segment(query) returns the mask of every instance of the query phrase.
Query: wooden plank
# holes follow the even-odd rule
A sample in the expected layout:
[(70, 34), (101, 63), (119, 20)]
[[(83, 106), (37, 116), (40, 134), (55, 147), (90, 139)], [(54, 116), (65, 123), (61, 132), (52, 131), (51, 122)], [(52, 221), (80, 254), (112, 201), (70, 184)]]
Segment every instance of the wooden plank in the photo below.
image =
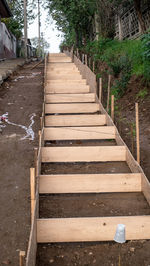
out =
[(137, 161), (140, 165), (140, 147), (139, 132), (139, 110), (138, 103), (135, 103), (136, 115), (136, 142), (137, 156)]
[(99, 104), (95, 103), (64, 103), (65, 104), (61, 103), (63, 104), (45, 104), (45, 114), (63, 113), (94, 113), (98, 111), (99, 111)]
[(57, 57), (62, 56), (66, 56), (66, 54), (64, 53), (49, 53), (49, 57), (54, 56), (59, 56)]
[(69, 127), (63, 128), (65, 127), (57, 128), (44, 128), (44, 140), (75, 140), (94, 139), (115, 139), (116, 133), (115, 127), (107, 126), (101, 126), (99, 127)]
[(46, 116), (45, 119), (45, 126), (94, 126), (98, 125), (98, 126), (107, 124), (106, 123), (106, 116), (104, 115), (71, 115), (63, 116), (65, 115), (61, 115), (57, 116)]
[(60, 242), (73, 242), (94, 241), (113, 241), (116, 230), (118, 224), (124, 224), (126, 229), (126, 240), (150, 239), (150, 216), (123, 216), (119, 217), (111, 217), (77, 218), (69, 218), (37, 219), (37, 243)]
[(51, 75), (53, 74), (47, 74), (47, 80), (55, 80), (59, 79), (63, 81), (68, 80), (72, 81), (70, 80), (77, 80), (75, 79), (80, 80), (82, 80), (82, 76), (79, 74), (73, 73), (75, 74), (63, 74), (63, 73), (59, 75), (58, 74), (54, 75), (56, 74)]
[(95, 94), (93, 93), (87, 93), (85, 94), (49, 94), (51, 95), (47, 94), (45, 96), (46, 103), (57, 103), (74, 102), (94, 102), (95, 100)]
[(31, 223), (34, 215), (35, 201), (35, 188), (36, 184), (35, 175), (35, 168), (30, 168), (30, 188), (31, 202)]
[(78, 68), (72, 63), (68, 63), (70, 64), (66, 63), (59, 63), (61, 64), (57, 63), (49, 63), (47, 66), (47, 71), (50, 70), (65, 70), (63, 69), (70, 70), (78, 70)]
[(57, 76), (65, 74), (65, 75), (69, 74), (67, 75), (79, 74), (80, 76), (80, 73), (78, 69), (73, 69), (75, 70), (69, 69), (54, 69), (56, 70), (52, 69), (54, 70), (48, 70), (47, 73), (48, 77), (50, 75), (59, 75)]
[(70, 85), (75, 83), (77, 85), (82, 84), (83, 86), (83, 84), (87, 85), (86, 80), (84, 79), (80, 80), (82, 79), (78, 80), (79, 79), (74, 80), (70, 80), (72, 81), (68, 80), (64, 81), (59, 79), (57, 80), (47, 80), (47, 84), (50, 85), (55, 85), (60, 83), (64, 85), (63, 86), (67, 84)]
[(73, 94), (76, 93), (88, 93), (90, 89), (89, 90), (89, 86), (84, 84), (80, 84), (80, 85), (75, 83), (65, 84), (61, 83), (63, 84), (47, 84), (46, 89), (45, 87), (45, 92), (48, 93), (59, 93), (59, 94), (63, 93), (67, 94), (66, 93), (70, 94), (73, 93)]
[(39, 195), (37, 190), (36, 197), (34, 213), (34, 216), (32, 221), (30, 234), (28, 246), (27, 250), (26, 265), (27, 266), (35, 266), (36, 262), (36, 258), (37, 244), (37, 223), (36, 221), (38, 216), (39, 208)]
[(65, 57), (57, 57), (59, 58), (55, 57), (51, 57), (48, 59), (48, 63), (53, 62), (59, 62), (57, 63), (62, 62), (68, 63), (72, 62), (71, 58), (67, 57), (69, 58)]
[(43, 146), (41, 156), (42, 154), (42, 162), (93, 162), (98, 162), (103, 161), (101, 162), (108, 161), (125, 161), (126, 159), (126, 147), (124, 146), (85, 146), (87, 147), (81, 146), (83, 147), (44, 147)]
[(108, 192), (106, 193), (119, 192), (141, 192), (141, 174), (136, 174), (129, 173), (125, 174), (90, 174), (58, 175), (41, 175), (39, 179), (39, 193), (48, 193), (52, 194), (63, 193), (103, 193)]

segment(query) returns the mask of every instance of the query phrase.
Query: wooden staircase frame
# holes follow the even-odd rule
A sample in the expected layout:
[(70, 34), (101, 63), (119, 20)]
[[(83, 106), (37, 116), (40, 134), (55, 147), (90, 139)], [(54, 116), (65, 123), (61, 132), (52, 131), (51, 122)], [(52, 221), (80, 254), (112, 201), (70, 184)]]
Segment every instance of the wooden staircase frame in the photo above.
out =
[[(60, 109), (64, 100), (68, 95), (62, 94), (59, 101), (56, 94), (47, 94), (47, 67), (48, 57), (45, 58), (44, 100), (43, 109), (41, 120), (41, 130), (39, 134), (39, 146), (36, 158), (35, 176), (36, 180), (36, 192), (33, 200), (34, 208), (34, 212), (32, 218), (31, 230), (26, 260), (26, 266), (31, 266), (35, 265), (36, 257), (37, 243), (54, 242), (69, 242), (92, 241), (112, 241), (114, 237), (115, 231), (117, 224), (122, 223), (126, 226), (126, 240), (150, 239), (150, 215), (135, 216), (107, 217), (73, 218), (39, 219), (39, 195), (42, 193), (78, 193), (121, 192), (142, 192), (150, 206), (150, 184), (142, 169), (135, 159), (122, 139), (118, 131), (111, 118), (103, 107), (96, 94), (96, 75), (74, 55), (74, 62), (77, 67), (84, 78), (86, 78), (90, 94), (89, 99), (95, 100), (96, 106), (101, 113), (102, 123), (101, 128), (97, 128), (96, 119), (94, 126), (95, 126), (92, 138), (94, 139), (97, 133), (101, 133), (100, 138), (105, 139), (106, 138), (103, 124), (109, 126), (108, 131), (112, 139), (115, 139), (118, 146), (107, 147), (94, 147), (91, 157), (92, 147), (90, 147), (91, 151), (87, 157), (87, 147), (72, 147), (66, 149), (57, 147), (44, 147), (44, 141), (48, 139), (53, 140), (59, 140), (62, 133), (64, 139), (72, 139), (72, 132), (68, 130), (66, 138), (66, 127), (52, 127), (54, 122), (54, 126), (56, 121), (49, 120), (45, 115), (46, 110), (45, 105), (53, 103), (55, 101), (60, 103)], [(68, 153), (66, 161), (78, 161), (87, 160), (100, 161), (113, 160), (118, 160), (118, 152), (121, 161), (126, 161), (131, 171), (131, 174), (98, 174), (92, 175), (92, 182), (91, 175), (85, 175), (88, 181), (86, 185), (83, 182), (84, 174), (72, 175), (49, 175), (51, 176), (41, 175), (41, 163), (45, 161), (60, 161), (60, 150)], [(89, 137), (86, 131), (89, 121), (83, 125), (81, 122), (81, 131), (78, 138), (88, 139)], [(76, 130), (80, 123), (76, 121), (72, 123), (72, 129)], [(76, 94), (71, 94), (73, 103), (80, 97)], [(76, 158), (76, 150), (83, 149), (80, 153), (81, 158)], [(100, 158), (102, 149), (107, 158)], [(71, 59), (73, 54), (67, 52)], [(56, 126), (60, 126), (60, 121), (58, 121)], [(65, 185), (66, 180), (68, 184), (67, 189)], [(52, 157), (49, 157), (49, 150), (51, 153)], [(52, 128), (45, 128), (50, 125)], [(72, 122), (72, 117), (68, 117)], [(73, 148), (74, 152), (72, 153)], [(86, 122), (86, 114), (85, 119)]]

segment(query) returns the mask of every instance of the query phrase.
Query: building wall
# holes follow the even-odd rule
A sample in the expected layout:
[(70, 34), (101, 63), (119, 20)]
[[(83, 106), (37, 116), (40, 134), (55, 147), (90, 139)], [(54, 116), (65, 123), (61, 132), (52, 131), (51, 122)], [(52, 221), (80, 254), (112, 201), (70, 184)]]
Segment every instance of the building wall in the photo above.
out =
[[(116, 16), (115, 21), (116, 21), (115, 26), (115, 38), (122, 40), (123, 39), (133, 39), (138, 38), (141, 34), (140, 23), (139, 25), (138, 19), (135, 8), (132, 6), (130, 9), (125, 11), (120, 14), (120, 16)], [(144, 20), (145, 21), (146, 29), (149, 29), (150, 27), (150, 9), (148, 6), (144, 6), (142, 11)]]
[(9, 32), (5, 24), (0, 22), (0, 59), (7, 58), (16, 58), (16, 48), (17, 42), (15, 36), (11, 33)]

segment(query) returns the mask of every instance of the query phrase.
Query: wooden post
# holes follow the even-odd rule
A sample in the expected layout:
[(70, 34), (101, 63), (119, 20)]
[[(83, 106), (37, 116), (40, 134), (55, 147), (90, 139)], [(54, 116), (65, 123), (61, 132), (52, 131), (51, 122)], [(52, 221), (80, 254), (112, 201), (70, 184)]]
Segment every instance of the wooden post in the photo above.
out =
[(114, 95), (111, 95), (111, 117), (114, 122)]
[(133, 156), (134, 154), (134, 138), (133, 129), (133, 125), (131, 123), (131, 149)]
[(43, 125), (43, 117), (44, 116), (40, 117), (40, 121), (41, 129), (42, 131)]
[(24, 264), (25, 251), (20, 251), (19, 254), (19, 266), (23, 266)]
[(137, 161), (140, 165), (140, 149), (139, 134), (139, 112), (138, 103), (135, 103), (136, 115), (136, 139), (137, 153)]
[(95, 73), (95, 62), (93, 60), (93, 73)]
[(110, 89), (111, 79), (111, 75), (109, 75), (108, 80), (108, 87), (107, 100), (107, 112), (109, 112), (109, 105), (110, 93)]
[(120, 15), (118, 15), (118, 21), (119, 35), (119, 40), (122, 40), (123, 39), (122, 32), (122, 24)]
[(102, 101), (102, 78), (99, 78), (99, 99), (101, 103)]
[(77, 58), (79, 58), (79, 51), (77, 47)]
[(87, 66), (87, 53), (85, 56), (85, 63)]
[(41, 146), (41, 130), (39, 130), (39, 149)]
[(31, 201), (31, 222), (32, 224), (32, 220), (34, 215), (35, 201), (35, 168), (30, 168), (30, 187)]
[(36, 178), (37, 176), (37, 170), (38, 172), (37, 166), (37, 162), (38, 152), (38, 148), (34, 148), (34, 159), (35, 173)]
[(88, 63), (90, 70), (91, 68), (91, 57), (89, 57)]

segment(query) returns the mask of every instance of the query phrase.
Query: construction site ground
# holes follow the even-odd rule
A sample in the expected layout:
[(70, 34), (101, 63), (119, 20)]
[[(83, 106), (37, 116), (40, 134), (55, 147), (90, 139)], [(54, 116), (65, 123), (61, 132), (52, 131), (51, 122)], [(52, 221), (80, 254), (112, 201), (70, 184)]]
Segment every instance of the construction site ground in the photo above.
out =
[(21, 140), (26, 134), (25, 130), (19, 126), (11, 125), (5, 122), (0, 125), (6, 125), (0, 134), (0, 183), (0, 204), (1, 202), (0, 212), (0, 265), (11, 265), (15, 266), (19, 265), (19, 250), (24, 250), (26, 251), (28, 243), (31, 223), (30, 216), (30, 167), (34, 165), (34, 147), (38, 147), (38, 131), (40, 128), (40, 117), (42, 108), (43, 96), (43, 66), (31, 70), (32, 66), (37, 63), (30, 63), (32, 64), (27, 64), (12, 76), (4, 82), (0, 89), (0, 116), (8, 112), (8, 120), (13, 123), (29, 127), (30, 123), (30, 116), (35, 113), (33, 118), (35, 122), (32, 127), (35, 134), (35, 138), (33, 141), (28, 139)]
[[(0, 90), (0, 116), (8, 112), (8, 119), (10, 122), (28, 127), (30, 124), (30, 116), (35, 113), (33, 128), (35, 135), (34, 141), (27, 139), (21, 140), (26, 134), (25, 130), (18, 126), (11, 125), (3, 122), (6, 127), (2, 129), (0, 137), (1, 144), (0, 155), (0, 167), (1, 171), (0, 186), (1, 217), (0, 224), (0, 244), (1, 248), (0, 265), (18, 265), (19, 257), (19, 250), (27, 250), (30, 230), (30, 187), (29, 170), (34, 164), (34, 147), (38, 146), (38, 131), (40, 128), (40, 121), (43, 99), (43, 67), (38, 67), (33, 70), (30, 69), (35, 63), (23, 66), (23, 68), (3, 84)], [(86, 243), (39, 244), (37, 252), (37, 266), (74, 266), (89, 266), (93, 265), (98, 266), (117, 266), (119, 254), (121, 255), (121, 266), (135, 265), (138, 266), (146, 266), (150, 265), (150, 257), (149, 253), (150, 247), (150, 240), (141, 241), (128, 241), (122, 245), (112, 242)], [(41, 194), (40, 199), (40, 218), (65, 217), (74, 217), (81, 216), (88, 217), (130, 215), (150, 215), (150, 211), (149, 206), (142, 193), (120, 193), (116, 194), (108, 193), (102, 194), (88, 194), (80, 195), (74, 194), (46, 196)], [(124, 162), (107, 163), (107, 170), (102, 163), (66, 163), (42, 165), (42, 174), (76, 173), (125, 173), (129, 171), (127, 166)], [(79, 141), (73, 142), (69, 141), (66, 145), (70, 146), (74, 145), (81, 146), (89, 145), (89, 141)], [(50, 142), (47, 146), (59, 145), (63, 146), (65, 142)], [(141, 163), (147, 165), (149, 159), (146, 155)], [(96, 145), (102, 145), (101, 141), (95, 141)], [(105, 145), (111, 145), (109, 141), (105, 141)], [(147, 144), (147, 153), (150, 147)], [(112, 145), (116, 144), (112, 142)]]

